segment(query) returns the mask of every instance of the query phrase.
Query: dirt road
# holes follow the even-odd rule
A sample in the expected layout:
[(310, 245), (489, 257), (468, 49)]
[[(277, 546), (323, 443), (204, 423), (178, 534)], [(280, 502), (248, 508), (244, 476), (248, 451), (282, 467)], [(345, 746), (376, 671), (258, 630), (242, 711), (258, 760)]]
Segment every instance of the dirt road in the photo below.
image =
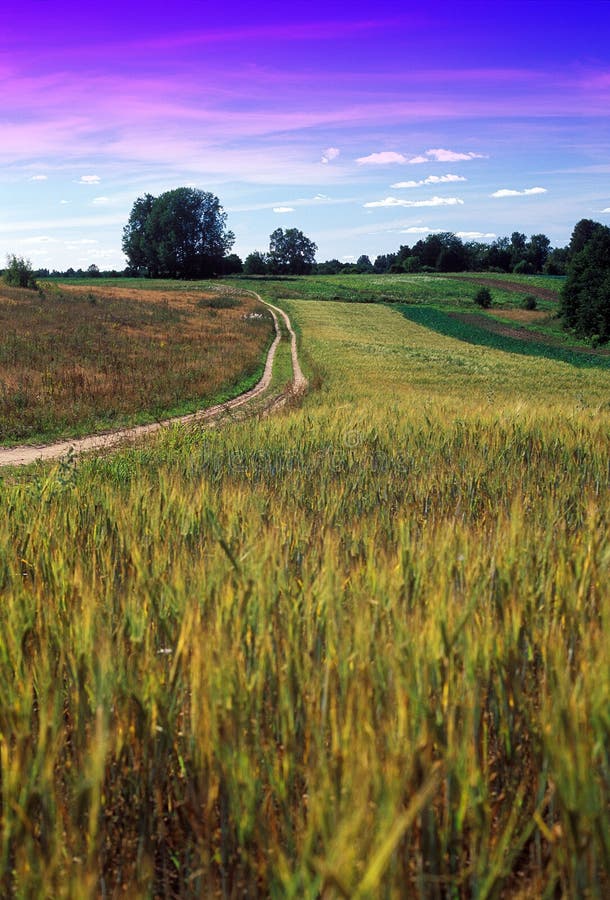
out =
[(249, 292), (270, 309), (274, 322), (275, 336), (267, 355), (264, 372), (260, 380), (254, 387), (231, 400), (187, 415), (169, 419), (156, 423), (120, 429), (76, 439), (62, 441), (42, 446), (19, 446), (0, 450), (0, 467), (28, 465), (39, 460), (48, 460), (59, 459), (71, 452), (77, 454), (99, 450), (107, 450), (152, 434), (165, 427), (178, 424), (189, 424), (197, 422), (213, 422), (222, 415), (245, 406), (263, 394), (271, 384), (274, 359), (281, 337), (278, 314), (282, 317), (290, 335), (293, 373), (292, 389), (296, 393), (302, 393), (307, 386), (307, 380), (303, 374), (299, 363), (296, 339), (289, 317), (284, 311), (265, 301), (256, 292)]

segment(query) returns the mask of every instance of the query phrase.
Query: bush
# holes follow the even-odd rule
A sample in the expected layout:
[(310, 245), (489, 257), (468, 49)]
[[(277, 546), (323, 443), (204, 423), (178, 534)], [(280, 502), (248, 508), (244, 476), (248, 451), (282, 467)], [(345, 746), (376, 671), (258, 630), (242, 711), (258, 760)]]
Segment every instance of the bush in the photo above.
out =
[(18, 287), (36, 289), (37, 284), (33, 270), (30, 261), (10, 253), (7, 257), (7, 267), (4, 273), (4, 279), (7, 284)]
[(527, 294), (523, 299), (521, 304), (521, 308), (527, 310), (535, 310), (537, 307), (537, 298), (531, 294)]
[(513, 274), (534, 274), (535, 269), (533, 265), (529, 261), (525, 260), (520, 260), (513, 268)]
[(474, 299), (475, 304), (476, 304), (482, 308), (487, 309), (491, 307), (492, 303), (492, 296), (489, 288), (483, 287), (475, 294)]

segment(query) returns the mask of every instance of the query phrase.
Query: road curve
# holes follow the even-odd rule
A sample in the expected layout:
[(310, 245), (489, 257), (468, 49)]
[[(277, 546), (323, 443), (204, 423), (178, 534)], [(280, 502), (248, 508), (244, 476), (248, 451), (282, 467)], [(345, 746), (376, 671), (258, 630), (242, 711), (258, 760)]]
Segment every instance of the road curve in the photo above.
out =
[(302, 393), (307, 386), (307, 381), (302, 372), (298, 358), (296, 337), (289, 318), (285, 312), (266, 301), (256, 292), (247, 291), (269, 308), (274, 322), (275, 336), (268, 352), (262, 377), (254, 387), (230, 400), (198, 411), (194, 413), (168, 419), (155, 423), (118, 429), (103, 433), (39, 446), (16, 446), (12, 448), (0, 449), (0, 467), (14, 467), (31, 464), (37, 461), (59, 459), (70, 453), (78, 454), (98, 450), (108, 450), (126, 442), (154, 433), (165, 427), (178, 424), (213, 421), (221, 415), (240, 408), (251, 402), (265, 392), (271, 384), (274, 359), (281, 337), (278, 314), (282, 316), (291, 338), (291, 345), (293, 376), (292, 388), (295, 393)]

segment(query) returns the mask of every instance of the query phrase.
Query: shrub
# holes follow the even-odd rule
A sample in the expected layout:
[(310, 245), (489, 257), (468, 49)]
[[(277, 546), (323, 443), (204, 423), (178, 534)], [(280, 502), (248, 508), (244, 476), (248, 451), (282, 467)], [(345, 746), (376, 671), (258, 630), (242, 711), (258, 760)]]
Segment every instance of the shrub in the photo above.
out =
[(474, 299), (475, 303), (482, 308), (487, 309), (491, 307), (492, 303), (492, 296), (489, 288), (483, 287), (475, 294)]
[(521, 308), (527, 310), (535, 310), (537, 307), (537, 298), (531, 294), (527, 294), (523, 299), (521, 304)]
[(520, 260), (513, 268), (513, 274), (533, 274), (535, 270), (533, 265), (529, 261), (525, 260)]
[(18, 287), (36, 289), (37, 285), (30, 261), (10, 253), (7, 257), (7, 267), (4, 273), (4, 279), (7, 284)]

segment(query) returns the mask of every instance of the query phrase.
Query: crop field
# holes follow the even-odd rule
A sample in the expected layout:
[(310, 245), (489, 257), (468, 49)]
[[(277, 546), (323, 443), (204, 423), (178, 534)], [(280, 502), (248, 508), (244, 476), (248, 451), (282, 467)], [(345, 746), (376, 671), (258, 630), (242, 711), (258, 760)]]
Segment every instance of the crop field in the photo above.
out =
[(314, 300), (315, 278), (297, 299), (298, 283), (255, 283), (259, 293), (281, 303), (299, 332), (301, 357), (313, 387), (302, 401), (275, 415), (214, 429), (173, 428), (141, 447), (5, 475), (0, 485), (0, 829), (1, 896), (105, 897), (446, 898), (606, 898), (610, 893), (610, 521), (610, 398), (607, 360), (552, 355), (471, 341), (472, 332), (445, 333), (423, 306), (417, 322), (398, 305)]
[(33, 442), (64, 435), (84, 434), (128, 422), (149, 422), (172, 413), (191, 411), (244, 390), (260, 377), (264, 353), (273, 335), (272, 319), (252, 297), (237, 298), (212, 291), (157, 292), (113, 287), (62, 286), (46, 284), (40, 292), (0, 286), (0, 443)]

